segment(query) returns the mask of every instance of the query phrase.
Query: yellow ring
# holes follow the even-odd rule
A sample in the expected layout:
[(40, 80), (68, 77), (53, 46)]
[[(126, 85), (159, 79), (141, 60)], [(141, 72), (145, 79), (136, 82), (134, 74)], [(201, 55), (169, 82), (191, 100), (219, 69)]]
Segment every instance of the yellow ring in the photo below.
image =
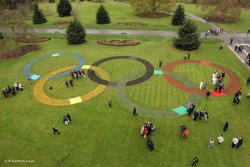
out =
[[(48, 79), (50, 77), (61, 72), (63, 72), (74, 68), (74, 66), (69, 66), (71, 67), (67, 67), (60, 69), (56, 70), (42, 77), (36, 84), (34, 88), (33, 94), (36, 99), (41, 102), (48, 105), (60, 106), (64, 106), (78, 103), (83, 102), (89, 100), (93, 98), (99, 94), (104, 91), (104, 89), (108, 86), (103, 85), (99, 85), (92, 91), (84, 95), (78, 97), (67, 99), (55, 99), (48, 96), (47, 96), (43, 90), (44, 85)], [(85, 65), (81, 68), (84, 69), (90, 69), (96, 71), (101, 77), (103, 79), (110, 81), (110, 77), (108, 73), (105, 71), (99, 68), (94, 66)]]

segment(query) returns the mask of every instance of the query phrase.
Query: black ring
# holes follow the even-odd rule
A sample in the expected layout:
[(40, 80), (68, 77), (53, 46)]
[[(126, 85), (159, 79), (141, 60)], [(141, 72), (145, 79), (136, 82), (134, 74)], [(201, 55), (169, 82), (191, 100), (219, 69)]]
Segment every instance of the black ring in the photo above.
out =
[[(140, 58), (129, 56), (112, 56), (114, 57), (110, 57), (102, 59), (92, 64), (92, 66), (97, 66), (102, 63), (110, 60), (117, 59), (130, 59), (138, 61), (145, 65), (146, 69), (146, 71), (142, 77), (141, 75), (141, 77), (127, 82), (126, 85), (127, 86), (135, 85), (143, 82), (149, 79), (154, 73), (154, 66), (153, 68), (152, 64), (145, 60)], [(96, 75), (95, 71), (90, 69), (89, 71), (88, 69), (88, 75), (91, 80), (99, 84), (100, 84), (108, 86), (116, 86), (117, 84), (117, 82), (110, 82), (106, 80), (104, 80), (100, 78)]]

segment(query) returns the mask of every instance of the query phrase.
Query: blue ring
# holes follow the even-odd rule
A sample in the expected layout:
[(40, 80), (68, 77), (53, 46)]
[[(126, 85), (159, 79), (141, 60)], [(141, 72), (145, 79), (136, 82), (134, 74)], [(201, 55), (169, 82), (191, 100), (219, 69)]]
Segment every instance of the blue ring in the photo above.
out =
[[(31, 72), (31, 67), (36, 63), (45, 59), (58, 56), (72, 56), (77, 58), (78, 60), (78, 65), (74, 68), (71, 70), (77, 70), (81, 69), (81, 68), (85, 63), (85, 58), (78, 54), (72, 53), (55, 53), (57, 54), (52, 54), (33, 60), (27, 64), (26, 65), (22, 70), (23, 75), (27, 77), (29, 79), (37, 80), (42, 77), (42, 76), (35, 74)], [(70, 70), (65, 72), (61, 73), (50, 77), (49, 79), (55, 79), (60, 78), (64, 76), (69, 75)]]

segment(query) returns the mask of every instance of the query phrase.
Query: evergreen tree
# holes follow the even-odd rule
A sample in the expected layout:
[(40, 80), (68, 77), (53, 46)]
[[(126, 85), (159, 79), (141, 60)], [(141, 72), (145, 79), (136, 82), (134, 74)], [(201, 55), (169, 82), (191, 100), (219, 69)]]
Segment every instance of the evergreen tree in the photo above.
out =
[(185, 15), (184, 8), (181, 4), (179, 5), (178, 6), (174, 13), (172, 20), (172, 25), (183, 25), (183, 24), (185, 20)]
[(96, 14), (96, 23), (99, 24), (109, 24), (110, 22), (110, 18), (108, 13), (103, 5), (101, 4)]
[(198, 49), (201, 43), (201, 41), (199, 39), (200, 36), (198, 32), (197, 34), (197, 26), (190, 20), (186, 20), (183, 25), (179, 28), (178, 33), (179, 37), (178, 38), (174, 37), (172, 41), (173, 41), (173, 45), (178, 48), (185, 50), (193, 50)]
[(86, 42), (85, 37), (86, 37), (86, 33), (83, 27), (79, 21), (75, 18), (74, 21), (70, 22), (67, 29), (66, 33), (66, 37), (68, 42), (68, 44), (72, 45), (77, 44), (81, 44)]
[(33, 24), (42, 24), (47, 22), (47, 20), (42, 11), (43, 10), (40, 10), (37, 3), (35, 2), (34, 6), (33, 19)]
[(60, 0), (58, 4), (57, 5), (57, 11), (60, 17), (69, 16), (70, 16), (70, 13), (72, 9), (72, 7), (68, 0)]

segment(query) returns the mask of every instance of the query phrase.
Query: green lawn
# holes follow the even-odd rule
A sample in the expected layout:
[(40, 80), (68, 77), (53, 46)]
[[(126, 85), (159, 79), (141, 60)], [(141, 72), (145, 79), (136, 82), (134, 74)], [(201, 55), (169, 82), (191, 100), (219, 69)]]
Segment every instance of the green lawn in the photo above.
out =
[[(249, 155), (249, 123), (250, 119), (249, 112), (250, 105), (249, 100), (245, 95), (249, 88), (245, 86), (246, 79), (250, 74), (246, 69), (223, 43), (215, 39), (202, 39), (202, 46), (196, 51), (191, 52), (191, 59), (209, 61), (228, 68), (238, 76), (241, 82), (242, 93), (242, 99), (239, 105), (232, 105), (233, 95), (222, 97), (212, 97), (208, 100), (202, 97), (196, 109), (206, 108), (211, 116), (206, 124), (201, 121), (196, 122), (186, 115), (170, 118), (162, 118), (146, 117), (139, 114), (136, 118), (132, 116), (132, 111), (122, 106), (117, 97), (115, 88), (109, 86), (98, 96), (86, 102), (63, 107), (49, 106), (38, 102), (33, 96), (33, 90), (36, 80), (30, 85), (27, 80), (22, 74), (22, 69), (28, 62), (52, 53), (76, 53), (84, 56), (88, 65), (106, 57), (115, 56), (132, 56), (144, 59), (151, 63), (159, 71), (158, 62), (163, 59), (163, 65), (182, 59), (185, 52), (176, 49), (172, 46), (171, 38), (163, 37), (132, 36), (142, 42), (138, 45), (129, 47), (111, 47), (96, 44), (96, 40), (102, 38), (119, 38), (119, 36), (105, 35), (88, 35), (86, 44), (69, 46), (64, 38), (53, 38), (49, 41), (41, 43), (43, 49), (12, 60), (0, 61), (0, 87), (3, 88), (18, 81), (24, 85), (24, 91), (18, 92), (16, 96), (7, 98), (0, 96), (0, 106), (1, 122), (0, 127), (1, 133), (0, 148), (1, 146), (0, 166), (35, 166), (39, 167), (62, 166), (69, 167), (84, 166), (115, 166), (133, 166), (137, 167), (166, 166), (181, 167), (190, 166), (194, 156), (198, 156), (200, 160), (198, 166), (210, 167), (214, 166), (225, 167), (246, 167), (250, 166)], [(188, 99), (189, 94), (177, 89), (165, 81), (161, 75), (154, 75), (147, 81), (138, 85), (126, 87), (127, 96), (135, 103), (146, 108), (158, 109), (171, 108), (182, 104)], [(64, 82), (71, 77), (67, 76), (59, 79), (51, 80), (45, 83), (44, 91), (50, 96), (56, 98), (68, 98), (83, 95), (94, 89), (98, 85), (87, 78), (75, 81), (75, 87), (66, 88)], [(124, 77), (139, 70), (146, 70), (142, 64), (132, 60), (121, 59), (105, 62), (99, 66), (109, 73), (112, 81), (119, 81)], [(196, 65), (177, 66), (174, 71), (191, 80), (195, 84), (199, 83), (202, 78), (210, 80), (211, 74), (215, 69), (209, 67)], [(60, 56), (36, 63), (31, 69), (38, 74), (44, 74), (64, 66), (77, 65), (74, 58)], [(155, 144), (155, 151), (151, 152), (146, 148), (146, 140), (138, 134), (145, 121), (152, 121), (156, 128), (156, 136), (151, 137)], [(215, 143), (215, 148), (207, 148), (210, 137), (217, 138), (222, 132), (226, 141), (219, 146)], [(186, 124), (191, 133), (188, 139), (180, 139), (177, 133), (181, 124)], [(242, 136), (244, 137), (243, 147), (234, 150), (230, 147), (232, 138)], [(72, 122), (69, 126), (62, 123), (62, 116), (68, 112), (72, 116)], [(4, 160), (34, 160), (34, 163), (8, 163)], [(62, 135), (54, 135), (52, 129), (55, 123)], [(225, 121), (229, 121), (229, 130), (223, 134), (223, 125)], [(108, 104), (109, 97), (113, 100), (113, 107), (109, 109)], [(223, 50), (218, 49), (221, 45), (225, 46)], [(53, 84), (53, 90), (47, 89)]]
[[(214, 22), (218, 25), (223, 28), (224, 28), (225, 31), (242, 32), (247, 32), (247, 31), (250, 27), (250, 20), (249, 18), (250, 14), (250, 10), (243, 10), (240, 16), (240, 18), (239, 22), (234, 23), (230, 23)], [(201, 8), (199, 6), (198, 8), (196, 4), (190, 4), (184, 3), (184, 8), (186, 12), (199, 16), (203, 18), (207, 17), (208, 15), (208, 13), (206, 12), (202, 12)]]
[[(139, 30), (137, 29), (148, 30), (166, 30), (177, 31), (178, 28), (176, 26), (172, 26), (171, 23), (172, 16), (165, 17), (161, 18), (145, 18), (137, 16), (133, 10), (130, 6), (123, 3), (115, 3), (112, 1), (108, 1), (103, 4), (109, 13), (111, 21), (111, 23), (106, 25), (100, 25), (96, 24), (96, 13), (101, 3), (97, 3), (87, 2), (81, 3), (77, 2), (71, 3), (74, 11), (78, 12), (78, 18), (86, 29), (132, 29)], [(54, 22), (59, 21), (68, 21), (73, 20), (73, 17), (59, 17), (57, 11), (56, 13), (56, 9), (57, 3), (48, 4), (50, 3), (39, 3), (39, 7), (45, 12), (49, 7), (54, 15), (47, 16), (48, 22), (44, 24), (38, 25), (33, 25), (34, 27), (39, 28), (61, 28), (61, 27), (65, 28), (68, 26), (63, 24), (59, 25), (54, 25)], [(147, 26), (126, 26), (116, 25), (120, 22), (140, 22), (148, 24)], [(209, 26), (205, 24), (200, 22), (196, 22), (199, 28), (199, 31), (202, 32), (209, 30)], [(32, 25), (32, 19), (30, 18), (27, 22)]]

